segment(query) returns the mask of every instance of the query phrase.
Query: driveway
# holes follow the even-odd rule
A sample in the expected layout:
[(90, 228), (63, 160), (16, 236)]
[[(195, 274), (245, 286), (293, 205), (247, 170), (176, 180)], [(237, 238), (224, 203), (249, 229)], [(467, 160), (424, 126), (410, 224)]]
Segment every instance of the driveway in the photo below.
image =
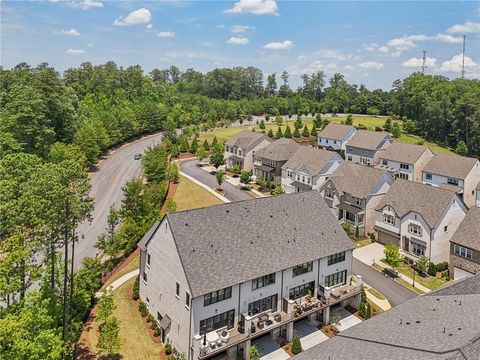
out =
[(287, 352), (284, 351), (277, 342), (276, 342), (271, 338), (270, 334), (268, 334), (252, 340), (251, 345), (256, 347), (259, 350), (261, 359), (264, 360), (285, 360), (290, 358)]
[(333, 315), (337, 315), (341, 317), (340, 323), (337, 327), (340, 332), (342, 332), (349, 328), (358, 324), (362, 322), (359, 318), (354, 315), (347, 310), (342, 307), (337, 307), (331, 310), (330, 319)]
[(384, 246), (376, 242), (360, 248), (354, 249), (353, 256), (367, 265), (372, 265), (373, 261), (377, 263), (384, 257)]
[[(198, 160), (188, 160), (181, 163), (181, 171), (186, 174), (194, 178), (204, 184), (212, 188), (217, 188), (218, 184), (215, 176), (202, 169), (197, 166)], [(255, 198), (246, 191), (240, 189), (226, 181), (224, 181), (221, 186), (221, 187), (225, 192), (224, 196), (229, 200), (233, 202), (252, 199)]]
[(328, 340), (328, 336), (326, 335), (307, 319), (304, 319), (299, 321), (294, 324), (294, 334), (300, 337), (301, 341), (302, 349), (306, 350), (324, 341)]

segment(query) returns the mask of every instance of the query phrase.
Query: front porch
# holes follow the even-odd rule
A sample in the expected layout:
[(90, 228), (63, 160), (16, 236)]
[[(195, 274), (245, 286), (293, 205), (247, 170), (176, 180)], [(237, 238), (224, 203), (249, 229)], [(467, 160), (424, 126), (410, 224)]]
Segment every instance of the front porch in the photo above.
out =
[(340, 203), (338, 206), (338, 218), (341, 224), (346, 224), (353, 228), (352, 232), (356, 231), (357, 225), (359, 229), (359, 235), (364, 237), (365, 233), (365, 213), (364, 209), (356, 207), (350, 204), (344, 203)]

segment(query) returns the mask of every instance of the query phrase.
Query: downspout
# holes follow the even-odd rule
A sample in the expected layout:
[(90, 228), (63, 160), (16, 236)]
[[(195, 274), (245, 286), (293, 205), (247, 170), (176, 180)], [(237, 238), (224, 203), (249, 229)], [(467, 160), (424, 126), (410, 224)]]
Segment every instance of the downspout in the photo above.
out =
[(191, 346), (192, 339), (191, 335), (192, 325), (192, 321), (193, 303), (193, 299), (190, 300), (191, 304), (189, 304), (190, 310), (190, 315), (189, 332), (189, 336), (188, 353), (188, 359), (192, 360), (194, 360), (190, 358), (192, 351), (191, 353), (191, 349), (192, 345)]

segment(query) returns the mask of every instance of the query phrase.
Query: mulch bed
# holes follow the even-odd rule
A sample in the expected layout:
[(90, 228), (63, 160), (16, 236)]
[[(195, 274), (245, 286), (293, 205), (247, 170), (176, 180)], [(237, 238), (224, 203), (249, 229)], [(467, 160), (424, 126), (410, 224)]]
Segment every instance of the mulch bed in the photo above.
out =
[(190, 158), (193, 158), (195, 155), (188, 152), (184, 153), (181, 153), (177, 158), (178, 160), (182, 160)]
[(226, 192), (222, 189), (216, 189), (218, 188), (214, 189), (214, 191), (215, 191), (221, 195), (224, 195), (225, 193)]
[(295, 355), (293, 354), (291, 349), (292, 345), (292, 343), (287, 343), (286, 345), (282, 346), (282, 349), (289, 354), (290, 358), (291, 357)]
[(161, 213), (164, 214), (168, 213), (167, 212), (166, 204), (168, 199), (173, 199), (177, 189), (179, 185), (179, 183), (175, 183), (171, 182), (169, 184), (168, 191), (165, 202), (164, 203), (161, 209)]
[(337, 335), (338, 331), (339, 332), (337, 328), (332, 325), (326, 325), (321, 328), (321, 331), (330, 338), (331, 338)]

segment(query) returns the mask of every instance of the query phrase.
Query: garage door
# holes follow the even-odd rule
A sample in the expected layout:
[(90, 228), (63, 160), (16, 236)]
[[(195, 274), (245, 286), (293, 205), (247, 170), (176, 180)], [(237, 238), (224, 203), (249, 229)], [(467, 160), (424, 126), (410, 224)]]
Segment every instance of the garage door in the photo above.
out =
[(474, 276), (475, 275), (471, 273), (462, 269), (455, 267), (454, 268), (454, 280), (459, 280), (467, 278)]
[(399, 245), (399, 238), (390, 234), (385, 233), (380, 231), (378, 231), (378, 237), (377, 241), (382, 244), (386, 245), (390, 244), (394, 244)]

